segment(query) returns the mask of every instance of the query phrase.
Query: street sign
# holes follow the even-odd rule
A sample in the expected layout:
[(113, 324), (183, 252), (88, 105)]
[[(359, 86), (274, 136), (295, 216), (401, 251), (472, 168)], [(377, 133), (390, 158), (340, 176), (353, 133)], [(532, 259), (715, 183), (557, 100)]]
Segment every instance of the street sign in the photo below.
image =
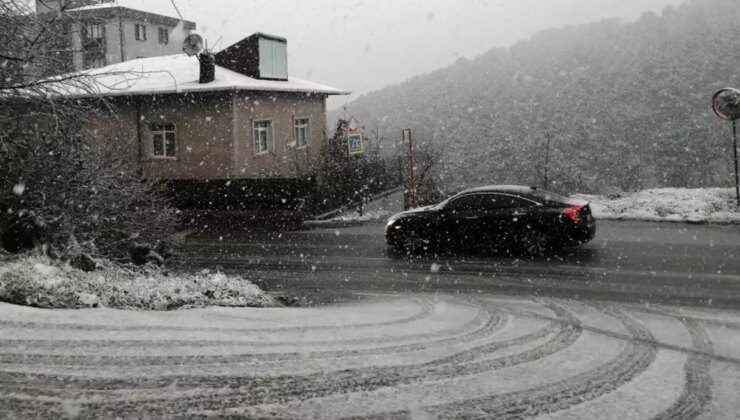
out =
[(363, 139), (361, 131), (349, 131), (347, 137), (349, 154), (352, 156), (356, 155), (365, 154)]

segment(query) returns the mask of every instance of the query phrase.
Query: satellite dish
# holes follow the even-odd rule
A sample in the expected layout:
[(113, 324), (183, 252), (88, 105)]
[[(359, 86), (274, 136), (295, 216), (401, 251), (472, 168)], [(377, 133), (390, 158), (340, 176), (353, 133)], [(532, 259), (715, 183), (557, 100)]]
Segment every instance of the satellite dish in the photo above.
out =
[(732, 88), (726, 88), (720, 90), (713, 95), (712, 100), (712, 106), (714, 111), (720, 119), (733, 121), (740, 118), (740, 91)]
[(203, 47), (203, 39), (200, 35), (196, 34), (190, 34), (185, 40), (183, 44), (183, 50), (185, 54), (192, 57), (196, 55), (202, 51)]

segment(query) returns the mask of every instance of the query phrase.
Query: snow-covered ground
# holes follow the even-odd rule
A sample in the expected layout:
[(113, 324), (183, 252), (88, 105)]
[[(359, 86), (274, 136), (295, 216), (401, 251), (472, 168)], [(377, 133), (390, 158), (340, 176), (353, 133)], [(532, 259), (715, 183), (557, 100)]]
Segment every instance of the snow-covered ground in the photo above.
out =
[(162, 310), (186, 307), (221, 306), (270, 306), (275, 304), (272, 298), (250, 282), (239, 277), (228, 276), (221, 273), (204, 272), (193, 274), (170, 275), (156, 268), (137, 270), (108, 263), (96, 272), (87, 273), (38, 255), (29, 255), (17, 258), (6, 258), (0, 265), (0, 301), (10, 302), (45, 308), (74, 308), (97, 307)]
[[(574, 197), (589, 201), (596, 218), (601, 219), (657, 221), (727, 223), (740, 223), (740, 209), (737, 205), (734, 189), (717, 188), (697, 189), (667, 188), (649, 190), (633, 193), (625, 193), (620, 197), (616, 198), (594, 195), (576, 194)], [(362, 222), (383, 220), (402, 210), (403, 202), (402, 192), (369, 204), (363, 216), (359, 216), (356, 212), (348, 212), (333, 219), (332, 222)]]
[(625, 193), (622, 197), (611, 199), (602, 196), (584, 195), (575, 195), (590, 202), (596, 219), (613, 219), (659, 221), (690, 222), (740, 223), (740, 209), (737, 205), (734, 189), (711, 188), (705, 189), (692, 189), (669, 188), (648, 190), (635, 193)]
[(363, 209), (363, 214), (361, 217), (358, 212), (350, 210), (332, 219), (331, 222), (360, 222), (384, 220), (397, 213), (403, 211), (403, 191), (398, 191), (385, 197), (381, 197), (366, 204)]
[(138, 312), (97, 309), (55, 311), (0, 304), (0, 418), (104, 417), (155, 418), (232, 415), (250, 418), (516, 418), (609, 419), (670, 418), (736, 419), (740, 413), (740, 311), (590, 302), (537, 298), (425, 295), (374, 296), (356, 303), (316, 308), (215, 308), (168, 312)]

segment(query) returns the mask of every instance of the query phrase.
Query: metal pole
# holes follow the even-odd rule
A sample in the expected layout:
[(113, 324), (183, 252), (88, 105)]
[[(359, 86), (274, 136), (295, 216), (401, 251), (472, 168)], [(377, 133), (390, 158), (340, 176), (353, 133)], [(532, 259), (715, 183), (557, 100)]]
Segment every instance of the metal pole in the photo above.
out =
[(735, 177), (736, 185), (736, 194), (738, 207), (740, 207), (740, 177), (738, 173), (738, 150), (737, 133), (736, 120), (733, 120), (733, 128), (734, 150)]
[(410, 133), (409, 138), (409, 149), (410, 171), (411, 171), (410, 175), (410, 179), (411, 185), (410, 187), (412, 195), (412, 206), (417, 209), (418, 205), (418, 200), (417, 191), (415, 170), (413, 150), (413, 145), (412, 136)]
[(544, 188), (547, 189), (549, 188), (549, 178), (548, 180), (550, 149), (551, 137), (550, 133), (547, 133), (546, 136), (547, 143), (546, 146), (546, 155), (545, 159), (544, 178)]

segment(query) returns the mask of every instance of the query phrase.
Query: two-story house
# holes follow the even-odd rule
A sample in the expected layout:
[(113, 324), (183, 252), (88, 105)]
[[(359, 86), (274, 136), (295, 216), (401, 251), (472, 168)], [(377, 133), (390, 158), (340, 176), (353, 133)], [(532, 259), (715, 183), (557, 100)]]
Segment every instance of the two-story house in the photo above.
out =
[(77, 71), (93, 68), (97, 68), (134, 59), (171, 55), (182, 52), (182, 41), (197, 27), (194, 22), (120, 6), (112, 0), (36, 0), (36, 11), (41, 16), (56, 16), (62, 9), (72, 28), (66, 32), (69, 38), (67, 44), (70, 50), (68, 68)]

